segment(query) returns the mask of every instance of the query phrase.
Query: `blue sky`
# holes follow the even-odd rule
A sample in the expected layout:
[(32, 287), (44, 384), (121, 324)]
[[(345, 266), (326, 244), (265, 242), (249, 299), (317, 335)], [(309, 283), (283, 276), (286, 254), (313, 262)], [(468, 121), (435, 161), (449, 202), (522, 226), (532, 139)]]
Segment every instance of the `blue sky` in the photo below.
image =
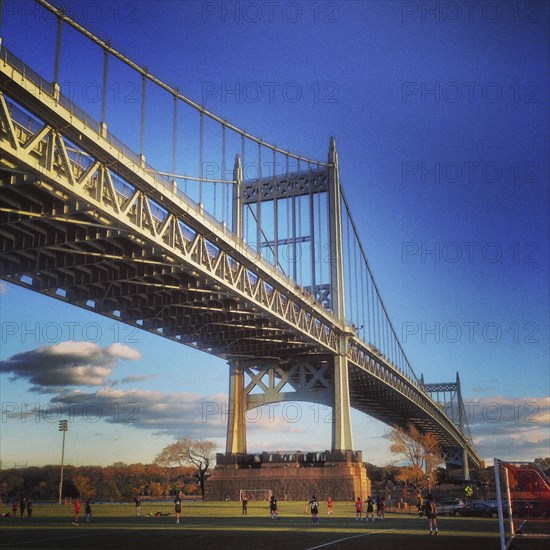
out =
[[(370, 2), (294, 2), (106, 1), (65, 2), (68, 14), (148, 70), (217, 114), (274, 144), (325, 161), (331, 134), (337, 138), (342, 183), (381, 292), (414, 369), (429, 382), (452, 381), (459, 371), (474, 438), (482, 458), (530, 459), (549, 455), (549, 160), (548, 4), (544, 2)], [(75, 464), (151, 461), (175, 436), (206, 437), (224, 446), (228, 370), (224, 361), (4, 283), (0, 286), (2, 438), (2, 465), (57, 463), (60, 450), (56, 408), (70, 398), (74, 404), (67, 442), (66, 460)], [(330, 425), (324, 421), (328, 412), (304, 403), (249, 414), (249, 450), (316, 449), (330, 447)], [(48, 79), (52, 76), (56, 25), (32, 3), (4, 0), (3, 44)], [(101, 82), (100, 54), (68, 32), (64, 37), (60, 81), (75, 102), (98, 118), (97, 88)], [(139, 108), (133, 98), (139, 80), (114, 63), (108, 112), (109, 129), (138, 150)], [(383, 436), (388, 427), (354, 411), (354, 440), (366, 460), (383, 466), (392, 460)], [(160, 96), (148, 115), (147, 150), (153, 149), (165, 123), (170, 137), (170, 102)], [(66, 367), (73, 383), (54, 387), (37, 374), (50, 356), (82, 358)], [(182, 144), (178, 165), (183, 171), (197, 150), (192, 138)], [(171, 170), (170, 155), (160, 149), (152, 155), (159, 170)], [(28, 369), (14, 368), (14, 356), (25, 353)]]

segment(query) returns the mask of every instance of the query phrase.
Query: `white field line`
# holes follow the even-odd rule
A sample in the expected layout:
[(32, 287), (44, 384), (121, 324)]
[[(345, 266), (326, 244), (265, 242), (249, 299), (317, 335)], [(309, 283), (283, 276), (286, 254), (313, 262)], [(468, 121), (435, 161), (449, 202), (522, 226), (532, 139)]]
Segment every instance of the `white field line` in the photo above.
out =
[(313, 547), (306, 549), (307, 550), (315, 550), (323, 548), (341, 542), (353, 539), (372, 535), (373, 534), (385, 533), (386, 532), (392, 531), (395, 529), (386, 529), (384, 530), (372, 531), (365, 533), (351, 536), (343, 538), (323, 544)]

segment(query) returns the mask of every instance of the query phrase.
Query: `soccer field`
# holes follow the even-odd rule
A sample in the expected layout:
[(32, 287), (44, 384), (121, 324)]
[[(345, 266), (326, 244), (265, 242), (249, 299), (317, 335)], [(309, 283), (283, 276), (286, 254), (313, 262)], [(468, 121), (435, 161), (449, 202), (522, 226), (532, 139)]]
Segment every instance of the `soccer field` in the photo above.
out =
[[(45, 505), (35, 504), (33, 517), (0, 518), (0, 548), (54, 549), (108, 549), (112, 548), (151, 549), (217, 549), (308, 550), (318, 549), (337, 550), (355, 550), (369, 548), (396, 550), (433, 549), (456, 550), (499, 550), (498, 520), (445, 517), (439, 518), (439, 536), (428, 536), (427, 520), (406, 514), (387, 514), (386, 520), (366, 523), (354, 521), (353, 503), (335, 503), (335, 516), (327, 517), (323, 506), (319, 526), (313, 526), (309, 514), (305, 514), (305, 503), (279, 501), (280, 520), (271, 520), (266, 502), (250, 503), (248, 517), (242, 517), (240, 502), (185, 502), (181, 522), (176, 525), (171, 503), (144, 503), (141, 517), (136, 518), (133, 504), (94, 504), (92, 521), (87, 523), (82, 513), (79, 526), (72, 525), (72, 507), (68, 505)], [(171, 514), (163, 517), (152, 516), (157, 511)], [(2, 512), (8, 512), (8, 507), (4, 506)]]

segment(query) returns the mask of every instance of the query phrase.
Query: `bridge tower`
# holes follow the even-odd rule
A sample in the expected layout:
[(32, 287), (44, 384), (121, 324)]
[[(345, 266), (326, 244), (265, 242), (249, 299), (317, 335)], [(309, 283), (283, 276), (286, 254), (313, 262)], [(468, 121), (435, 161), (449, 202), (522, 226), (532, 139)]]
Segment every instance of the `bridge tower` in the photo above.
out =
[[(431, 398), (435, 401), (446, 415), (465, 436), (470, 441), (472, 440), (467, 419), (467, 412), (462, 397), (459, 373), (457, 371), (455, 382), (435, 383), (426, 384), (421, 376), (421, 382), (425, 390), (429, 393)], [(470, 481), (470, 473), (467, 447), (458, 447), (446, 447), (442, 449), (442, 457), (445, 461), (447, 470), (451, 477), (456, 477), (459, 473), (464, 481)]]
[[(347, 357), (348, 339), (353, 334), (348, 334), (343, 320), (337, 355), (312, 354), (273, 358), (235, 358), (229, 361), (229, 397), (226, 452), (217, 456), (217, 466), (209, 483), (209, 492), (213, 498), (237, 497), (240, 490), (248, 488), (271, 489), (280, 497), (296, 499), (309, 498), (313, 492), (332, 496), (337, 499), (353, 499), (357, 496), (366, 497), (370, 490), (370, 485), (362, 459), (362, 453), (353, 449), (348, 363)], [(315, 193), (325, 193), (328, 239), (331, 258), (328, 281), (312, 281), (306, 290), (317, 298), (341, 320), (346, 319), (344, 286), (341, 196), (336, 140), (331, 136), (329, 146), (328, 167), (289, 174), (274, 185), (271, 179), (243, 182), (241, 160), (237, 155), (233, 174), (235, 185), (233, 212), (233, 230), (240, 238), (244, 238), (243, 229), (244, 210), (248, 204), (272, 201), (275, 220), (277, 210), (284, 201), (295, 216), (298, 198), (311, 199)], [(332, 408), (332, 433), (330, 450), (312, 453), (292, 452), (248, 454), (246, 439), (246, 417), (249, 410), (266, 405), (296, 401), (309, 401)], [(285, 246), (296, 247), (297, 243), (306, 239), (311, 242), (312, 255), (320, 254), (314, 250), (315, 219), (311, 207), (306, 236), (298, 234), (294, 222), (290, 235), (284, 238), (275, 237), (269, 244), (276, 254)]]

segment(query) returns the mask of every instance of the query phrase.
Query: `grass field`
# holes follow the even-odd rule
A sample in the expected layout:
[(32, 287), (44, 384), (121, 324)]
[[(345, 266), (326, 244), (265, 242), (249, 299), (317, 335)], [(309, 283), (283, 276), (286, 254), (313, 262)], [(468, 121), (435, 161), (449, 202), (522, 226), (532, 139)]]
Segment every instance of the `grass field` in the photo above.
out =
[[(79, 526), (72, 525), (72, 507), (68, 505), (34, 505), (33, 518), (19, 517), (0, 518), (0, 549), (102, 549), (119, 548), (164, 550), (168, 548), (217, 550), (221, 549), (304, 550), (322, 549), (333, 550), (355, 550), (367, 548), (387, 550), (441, 549), (448, 550), (499, 550), (498, 523), (497, 519), (439, 517), (439, 536), (428, 536), (427, 520), (408, 514), (387, 514), (385, 520), (366, 523), (354, 521), (353, 503), (335, 503), (334, 516), (326, 517), (326, 508), (322, 507), (319, 526), (313, 526), (309, 514), (305, 514), (305, 503), (279, 501), (280, 520), (271, 520), (266, 502), (250, 503), (248, 517), (242, 517), (240, 502), (185, 502), (180, 526), (175, 524), (175, 518), (170, 504), (144, 503), (141, 517), (135, 517), (135, 507), (129, 504), (94, 504), (92, 521), (87, 523), (82, 512)], [(158, 518), (145, 515), (158, 510), (172, 515)], [(4, 506), (1, 513), (7, 513), (8, 507)]]

